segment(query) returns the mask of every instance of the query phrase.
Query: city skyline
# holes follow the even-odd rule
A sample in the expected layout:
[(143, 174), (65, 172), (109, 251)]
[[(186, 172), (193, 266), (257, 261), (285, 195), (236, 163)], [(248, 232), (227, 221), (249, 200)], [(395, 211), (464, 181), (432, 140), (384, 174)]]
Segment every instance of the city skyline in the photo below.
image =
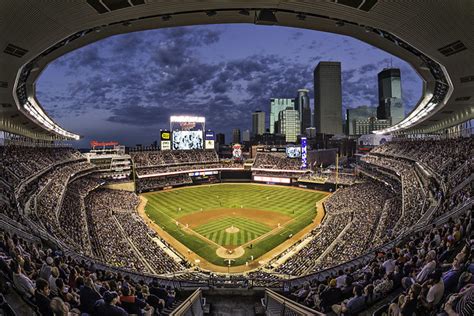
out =
[(159, 128), (166, 128), (168, 116), (175, 114), (202, 114), (208, 118), (208, 127), (216, 132), (223, 132), (230, 139), (232, 128), (249, 129), (252, 111), (259, 109), (269, 114), (269, 99), (273, 97), (286, 98), (295, 98), (298, 89), (309, 88), (310, 101), (313, 106), (312, 72), (319, 60), (341, 61), (342, 72), (343, 104), (344, 109), (377, 102), (377, 87), (376, 73), (392, 62), (393, 66), (400, 67), (403, 74), (404, 99), (408, 112), (417, 101), (421, 93), (421, 80), (407, 63), (367, 44), (345, 36), (313, 31), (282, 27), (269, 27), (233, 24), (174, 28), (139, 32), (115, 36), (79, 49), (56, 60), (43, 72), (37, 84), (38, 98), (49, 114), (63, 126), (84, 136), (83, 140), (72, 144), (79, 147), (87, 147), (90, 140), (116, 140), (129, 146), (137, 143), (148, 144), (159, 138)]

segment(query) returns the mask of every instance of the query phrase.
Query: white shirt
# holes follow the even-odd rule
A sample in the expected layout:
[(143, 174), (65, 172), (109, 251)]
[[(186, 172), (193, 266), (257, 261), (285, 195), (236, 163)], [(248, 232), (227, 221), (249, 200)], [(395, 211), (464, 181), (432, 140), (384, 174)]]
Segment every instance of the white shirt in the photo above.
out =
[(385, 268), (386, 274), (388, 274), (394, 271), (395, 267), (395, 263), (396, 261), (392, 259), (388, 259), (381, 265)]
[(436, 305), (440, 302), (443, 296), (444, 292), (444, 284), (442, 278), (438, 283), (434, 284), (428, 291), (426, 299), (428, 303), (432, 303)]

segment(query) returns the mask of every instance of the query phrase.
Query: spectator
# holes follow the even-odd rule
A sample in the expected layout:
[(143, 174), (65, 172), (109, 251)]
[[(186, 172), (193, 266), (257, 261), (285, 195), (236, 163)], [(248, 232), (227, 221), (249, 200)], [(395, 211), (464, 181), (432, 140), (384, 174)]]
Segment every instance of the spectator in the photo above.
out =
[(119, 301), (117, 292), (111, 291), (106, 291), (103, 295), (103, 299), (98, 300), (95, 304), (94, 309), (92, 315), (97, 316), (101, 316), (105, 315), (110, 316), (128, 316), (128, 313), (122, 308), (116, 305)]
[(49, 297), (50, 293), (49, 285), (47, 281), (44, 279), (40, 278), (36, 280), (35, 302), (42, 316), (52, 316), (54, 315), (53, 311), (50, 306), (51, 302), (51, 301)]
[(35, 293), (34, 284), (24, 273), (23, 275), (20, 265), (16, 262), (12, 261), (13, 281), (13, 283), (15, 287), (21, 294), (26, 296), (28, 298), (32, 297)]
[(121, 290), (122, 295), (120, 297), (120, 303), (124, 310), (130, 314), (142, 315), (142, 309), (143, 309), (148, 305), (145, 301), (138, 298), (134, 295), (128, 286), (123, 286)]

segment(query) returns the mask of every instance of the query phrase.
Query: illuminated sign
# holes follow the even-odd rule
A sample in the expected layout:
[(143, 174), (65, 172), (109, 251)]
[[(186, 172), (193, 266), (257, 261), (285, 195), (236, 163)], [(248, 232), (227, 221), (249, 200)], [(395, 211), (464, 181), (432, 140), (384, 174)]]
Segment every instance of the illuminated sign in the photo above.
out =
[(301, 137), (301, 155), (302, 163), (301, 167), (302, 169), (306, 169), (307, 167), (307, 138), (305, 137)]
[(161, 150), (170, 150), (171, 148), (171, 141), (161, 141)]
[(189, 116), (171, 116), (170, 118), (170, 122), (190, 122), (205, 123), (205, 117)]
[(205, 134), (205, 139), (208, 140), (215, 140), (215, 136), (213, 131), (206, 131)]
[(161, 131), (160, 134), (161, 140), (170, 140), (171, 138), (171, 133), (168, 131)]
[(215, 145), (214, 140), (205, 140), (205, 149), (214, 149), (215, 147)]
[(287, 183), (287, 184), (291, 183), (291, 179), (289, 178), (270, 177), (264, 176), (254, 176), (254, 181), (268, 182), (273, 183)]

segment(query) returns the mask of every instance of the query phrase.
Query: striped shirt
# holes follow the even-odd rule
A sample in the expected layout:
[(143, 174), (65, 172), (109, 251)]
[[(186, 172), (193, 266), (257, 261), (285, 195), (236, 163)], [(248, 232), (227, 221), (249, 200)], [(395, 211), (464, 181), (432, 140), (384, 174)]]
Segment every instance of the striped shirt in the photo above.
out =
[(462, 294), (455, 307), (455, 311), (461, 316), (469, 316), (474, 315), (474, 286), (472, 286)]

